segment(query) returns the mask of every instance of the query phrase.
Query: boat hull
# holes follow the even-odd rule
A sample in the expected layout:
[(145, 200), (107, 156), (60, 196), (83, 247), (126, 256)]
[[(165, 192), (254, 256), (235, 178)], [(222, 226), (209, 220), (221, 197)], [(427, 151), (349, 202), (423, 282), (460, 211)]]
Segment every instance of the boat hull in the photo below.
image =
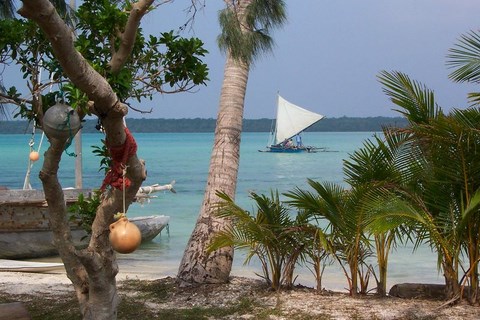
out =
[[(21, 259), (38, 258), (58, 255), (58, 251), (54, 245), (53, 233), (49, 230), (37, 230), (33, 231), (24, 231), (10, 232), (0, 231), (0, 259)], [(169, 216), (161, 215), (157, 216), (139, 217), (128, 219), (139, 227), (142, 237), (142, 243), (151, 241), (160, 234), (163, 229), (168, 226)], [(73, 244), (79, 249), (84, 248), (88, 245), (89, 237), (83, 229), (71, 229)]]
[[(36, 230), (38, 231), (0, 232), (0, 259), (23, 259), (38, 258), (58, 255), (58, 252), (54, 245), (53, 233), (50, 231)], [(83, 230), (72, 230), (72, 238), (76, 247), (81, 248), (88, 246), (87, 233)]]
[[(54, 245), (53, 233), (50, 229), (48, 215), (48, 207), (44, 198), (43, 192), (39, 190), (0, 190), (0, 259), (21, 259), (45, 257), (59, 254)], [(129, 220), (138, 226), (142, 235), (142, 242), (151, 241), (168, 225), (170, 217), (162, 215), (149, 216), (130, 218)], [(69, 219), (70, 227), (74, 244), (78, 248), (87, 247), (89, 238), (86, 232), (81, 228), (81, 224), (79, 220)], [(90, 190), (64, 190), (67, 205), (73, 204), (77, 199), (80, 192), (87, 196)]]
[(151, 216), (143, 216), (139, 217), (129, 218), (129, 221), (135, 223), (140, 230), (142, 238), (142, 243), (146, 242), (151, 241), (160, 234), (163, 229), (166, 228), (168, 229), (170, 217), (163, 215), (153, 215)]
[(274, 146), (267, 147), (267, 150), (258, 150), (262, 152), (283, 153), (301, 153), (305, 152), (309, 153), (318, 152), (320, 149), (313, 147), (289, 147), (275, 146)]

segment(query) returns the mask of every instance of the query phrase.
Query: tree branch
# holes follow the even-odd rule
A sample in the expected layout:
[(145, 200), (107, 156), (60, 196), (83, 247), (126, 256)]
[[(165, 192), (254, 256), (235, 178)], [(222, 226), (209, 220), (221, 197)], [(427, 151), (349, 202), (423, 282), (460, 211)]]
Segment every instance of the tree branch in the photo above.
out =
[(124, 31), (121, 36), (119, 49), (113, 54), (112, 58), (109, 63), (110, 68), (112, 73), (115, 74), (119, 72), (125, 64), (133, 49), (135, 41), (138, 28), (141, 20), (146, 13), (148, 9), (155, 0), (141, 0), (133, 4), (132, 3), (132, 8)]
[(95, 102), (96, 107), (100, 109), (99, 112), (113, 116), (123, 117), (128, 111), (126, 106), (121, 107), (117, 106), (118, 100), (116, 95), (111, 88), (106, 80), (92, 68), (79, 52), (74, 48), (73, 34), (71, 30), (60, 17), (57, 13), (53, 5), (47, 0), (23, 0), (23, 6), (19, 9), (18, 13), (24, 17), (35, 21), (44, 32), (49, 40), (56, 58), (59, 62), (68, 77), (77, 87), (88, 95), (89, 99)]

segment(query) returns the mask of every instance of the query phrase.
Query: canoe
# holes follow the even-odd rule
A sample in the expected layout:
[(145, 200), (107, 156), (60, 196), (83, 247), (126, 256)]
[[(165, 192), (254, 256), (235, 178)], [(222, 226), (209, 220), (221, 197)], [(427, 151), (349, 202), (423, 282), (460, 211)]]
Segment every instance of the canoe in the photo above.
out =
[(25, 261), (12, 260), (0, 259), (0, 271), (15, 272), (35, 272), (39, 273), (44, 272), (51, 272), (60, 270), (64, 270), (64, 263), (47, 262), (43, 262)]
[(152, 241), (155, 237), (159, 235), (162, 230), (166, 227), (168, 231), (170, 217), (163, 215), (153, 215), (151, 216), (145, 216), (135, 217), (129, 218), (129, 221), (135, 223), (140, 230), (142, 237), (142, 243)]
[[(0, 259), (21, 259), (36, 258), (57, 255), (58, 253), (53, 244), (53, 235), (49, 227), (48, 214), (48, 207), (42, 190), (0, 190)], [(153, 215), (151, 216), (128, 218), (139, 227), (142, 235), (142, 242), (150, 241), (154, 238), (168, 225), (170, 217), (163, 215)], [(88, 243), (88, 237), (86, 232), (81, 227), (81, 222), (77, 219), (70, 219), (70, 226), (72, 234), (72, 239), (77, 247), (85, 247)], [(81, 192), (87, 198), (91, 190), (69, 189), (64, 191), (67, 206), (76, 202)]]

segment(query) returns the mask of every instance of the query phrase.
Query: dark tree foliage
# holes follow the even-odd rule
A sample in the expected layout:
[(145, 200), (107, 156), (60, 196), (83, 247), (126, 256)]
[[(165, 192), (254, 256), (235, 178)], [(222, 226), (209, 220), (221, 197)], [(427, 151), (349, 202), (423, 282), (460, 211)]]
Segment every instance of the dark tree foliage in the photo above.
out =
[[(175, 133), (208, 132), (214, 132), (216, 119), (187, 118), (182, 119), (128, 119), (129, 128), (132, 132), (141, 133), (156, 133), (171, 132)], [(311, 132), (380, 132), (383, 126), (405, 127), (407, 124), (406, 119), (399, 117), (390, 118), (386, 117), (353, 118), (347, 117), (329, 118), (321, 121), (307, 130)], [(243, 132), (270, 132), (274, 119), (263, 119), (245, 119), (243, 123)], [(31, 131), (26, 122), (12, 121), (4, 121), (0, 123), (0, 134), (21, 134)], [(92, 133), (97, 132), (94, 126), (98, 123), (94, 120), (87, 120), (83, 125), (83, 133)]]

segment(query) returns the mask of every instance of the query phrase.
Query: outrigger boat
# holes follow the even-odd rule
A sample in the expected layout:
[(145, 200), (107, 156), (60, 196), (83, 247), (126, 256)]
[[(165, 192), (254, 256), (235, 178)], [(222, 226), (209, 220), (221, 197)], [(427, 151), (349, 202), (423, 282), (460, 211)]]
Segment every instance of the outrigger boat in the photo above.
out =
[[(45, 257), (59, 254), (53, 244), (53, 234), (50, 229), (48, 215), (48, 206), (42, 190), (2, 189), (0, 193), (0, 259), (24, 259)], [(170, 217), (165, 215), (151, 215), (153, 216), (129, 217), (129, 221), (133, 222), (139, 227), (142, 237), (142, 242), (150, 241), (160, 234), (163, 229), (168, 226)], [(69, 220), (73, 240), (76, 246), (83, 247), (88, 244), (88, 234), (82, 229), (80, 219), (73, 218)], [(136, 202), (142, 202), (154, 197), (151, 193), (161, 191), (169, 191), (174, 192), (173, 183), (165, 185), (156, 185), (141, 187), (136, 196)], [(64, 195), (67, 206), (74, 204), (78, 199), (79, 195), (83, 194), (87, 199), (93, 190), (87, 189), (72, 189), (64, 189)]]
[(317, 152), (323, 149), (304, 145), (302, 141), (301, 133), (308, 128), (324, 118), (324, 116), (305, 109), (291, 103), (278, 95), (277, 104), (277, 114), (275, 123), (275, 127), (270, 136), (269, 143), (266, 150), (258, 150), (262, 152), (289, 153), (312, 152)]

